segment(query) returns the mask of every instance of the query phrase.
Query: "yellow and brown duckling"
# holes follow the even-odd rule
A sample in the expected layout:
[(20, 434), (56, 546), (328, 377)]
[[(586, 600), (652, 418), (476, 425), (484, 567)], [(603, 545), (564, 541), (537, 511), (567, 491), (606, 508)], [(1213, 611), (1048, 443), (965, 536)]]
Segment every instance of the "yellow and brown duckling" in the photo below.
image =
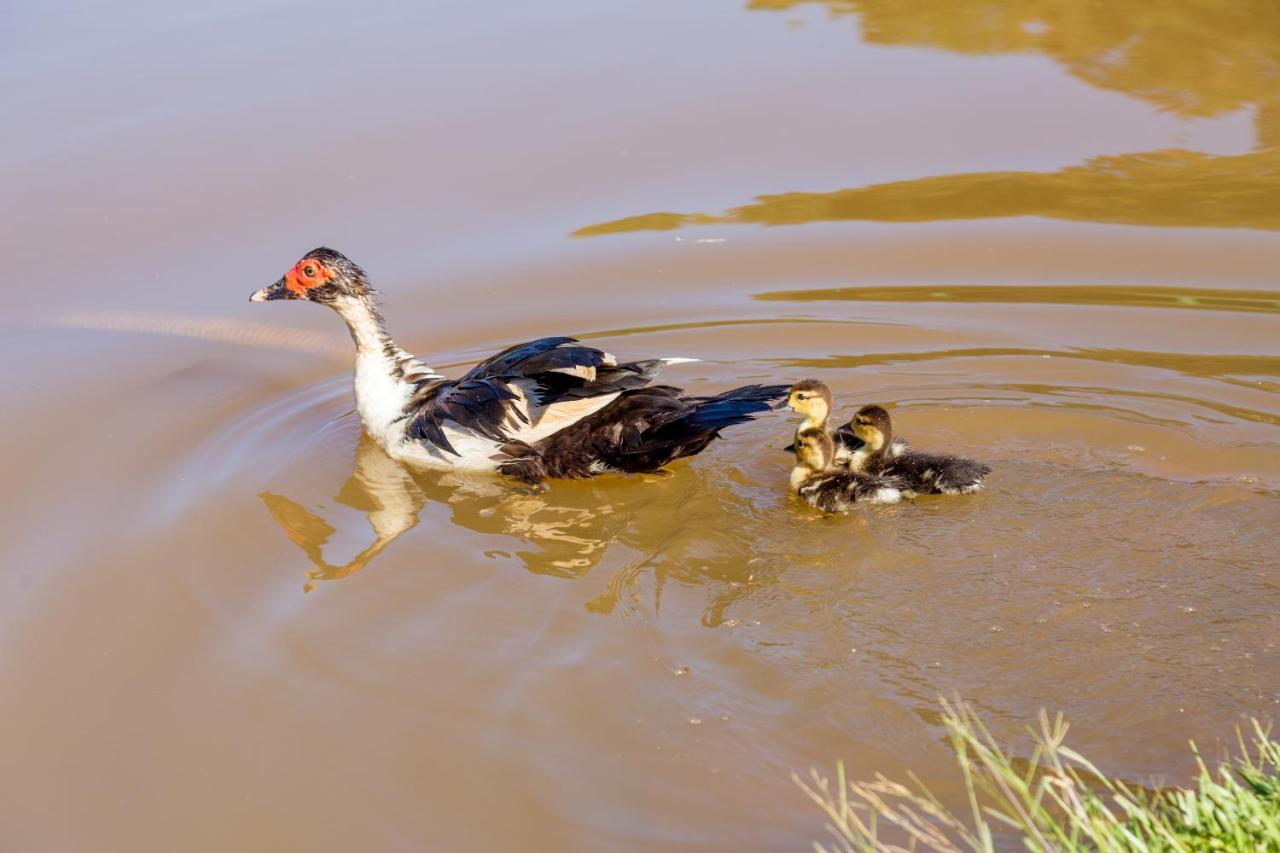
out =
[(777, 408), (789, 407), (794, 411), (803, 415), (804, 419), (797, 429), (797, 434), (804, 430), (820, 428), (825, 430), (830, 416), (833, 398), (830, 388), (819, 380), (807, 379), (795, 383), (791, 388), (785, 402), (777, 406)]
[(863, 445), (849, 455), (848, 463), (849, 469), (866, 475), (893, 478), (901, 484), (904, 495), (927, 494), (967, 494), (981, 490), (984, 478), (992, 469), (982, 463), (955, 455), (922, 453), (894, 440), (892, 422), (888, 412), (879, 405), (869, 405), (858, 409), (848, 426)]
[(802, 500), (811, 506), (826, 512), (846, 512), (859, 503), (896, 503), (902, 498), (902, 491), (895, 478), (861, 473), (835, 463), (834, 444), (831, 435), (822, 427), (812, 427), (798, 431), (795, 438), (796, 463), (791, 473), (791, 490)]
[[(838, 465), (848, 464), (853, 454), (863, 449), (864, 441), (856, 436), (851, 424), (843, 425), (833, 432), (829, 430), (828, 424), (833, 404), (833, 396), (829, 387), (817, 379), (805, 379), (793, 385), (786, 401), (777, 407), (788, 406), (805, 418), (797, 428), (796, 435), (805, 430), (818, 429), (829, 432), (834, 444), (834, 463)], [(890, 443), (891, 453), (897, 453), (906, 448), (906, 443), (899, 440)], [(796, 452), (796, 445), (792, 444), (784, 449), (789, 452)]]

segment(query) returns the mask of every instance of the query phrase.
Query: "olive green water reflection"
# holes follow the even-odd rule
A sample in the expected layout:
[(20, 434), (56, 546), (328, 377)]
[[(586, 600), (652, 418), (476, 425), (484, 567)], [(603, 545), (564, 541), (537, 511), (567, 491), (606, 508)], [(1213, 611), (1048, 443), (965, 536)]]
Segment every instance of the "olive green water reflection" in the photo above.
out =
[(796, 302), (861, 301), (1017, 304), (1032, 305), (1083, 305), (1125, 307), (1147, 307), (1221, 311), (1280, 312), (1280, 292), (1244, 290), (1198, 290), (1186, 288), (1162, 287), (1043, 285), (1000, 286), (975, 284), (956, 287), (902, 286), (827, 288), (823, 289), (774, 291), (757, 294), (754, 298), (763, 301)]
[(1033, 51), (1053, 58), (1083, 82), (1138, 98), (1183, 117), (1213, 117), (1244, 109), (1253, 110), (1256, 151), (1221, 157), (1180, 148), (1102, 156), (1052, 172), (1000, 171), (940, 175), (826, 192), (784, 192), (758, 195), (756, 201), (719, 214), (655, 212), (584, 226), (573, 233), (582, 236), (716, 224), (798, 225), (807, 223), (854, 220), (904, 222), (1032, 216), (1079, 221), (1151, 226), (1280, 229), (1280, 8), (1268, 0), (1248, 2), (1096, 3), (1086, 0), (1004, 0), (994, 2), (905, 4), (868, 0), (752, 0), (751, 10), (784, 10), (809, 5), (825, 5), (836, 18), (856, 19), (867, 42), (941, 49), (974, 55)]
[(1280, 7), (1270, 0), (1171, 0), (1157, 4), (1136, 0), (1100, 3), (1089, 0), (975, 0), (959, 4), (938, 0), (906, 4), (885, 0), (749, 0), (751, 10), (784, 11), (810, 6), (825, 8), (834, 19), (851, 18), (857, 22), (862, 40), (874, 44), (938, 48), (967, 54), (1038, 53), (1054, 60), (1072, 75), (1090, 84), (1133, 96), (1186, 117), (1210, 117), (1248, 107), (1257, 109), (1259, 147), (1279, 143), (1280, 101)]
[(1280, 149), (1267, 149), (1239, 156), (1213, 156), (1190, 151), (1168, 150), (1099, 158), (1052, 173), (996, 172), (939, 176), (822, 193), (796, 192), (759, 196), (757, 202), (718, 214), (653, 213), (586, 226), (574, 232), (577, 237), (645, 230), (669, 230), (688, 225), (725, 224), (791, 225), (844, 220), (903, 222), (1031, 216), (1069, 220), (1132, 225), (1272, 229), (1280, 228)]

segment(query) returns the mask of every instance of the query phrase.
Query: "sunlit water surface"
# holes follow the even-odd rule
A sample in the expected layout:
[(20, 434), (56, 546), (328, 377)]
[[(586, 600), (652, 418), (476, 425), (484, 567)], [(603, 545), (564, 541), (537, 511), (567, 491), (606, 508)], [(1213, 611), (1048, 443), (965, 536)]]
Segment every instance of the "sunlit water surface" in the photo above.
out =
[[(21, 2), (10, 14), (0, 97), (12, 128), (3, 145), (6, 320), (3, 425), (6, 507), (0, 526), (0, 848), (17, 850), (692, 849), (807, 846), (823, 824), (789, 776), (843, 759), (850, 776), (915, 772), (949, 803), (963, 803), (936, 714), (939, 695), (967, 697), (1010, 740), (1045, 706), (1074, 720), (1071, 743), (1108, 771), (1143, 785), (1191, 778), (1190, 737), (1210, 756), (1248, 716), (1275, 717), (1280, 685), (1280, 324), (1280, 20), (1263, 0), (1212, 12), (1202, 5), (1010, 0), (916, 6), (874, 2), (567, 3), (353, 9), (341, 5), (68, 11)], [(407, 472), (362, 436), (349, 393), (349, 344), (336, 319), (315, 306), (245, 304), (246, 296), (322, 241), (349, 253), (372, 272), (394, 333), (433, 365), (454, 372), (515, 339), (573, 333), (622, 356), (692, 355), (663, 378), (694, 389), (816, 376), (834, 387), (842, 408), (888, 402), (906, 438), (982, 458), (994, 468), (987, 492), (822, 517), (785, 496), (790, 422), (780, 414), (758, 420), (662, 475), (561, 483), (539, 494), (493, 479)]]

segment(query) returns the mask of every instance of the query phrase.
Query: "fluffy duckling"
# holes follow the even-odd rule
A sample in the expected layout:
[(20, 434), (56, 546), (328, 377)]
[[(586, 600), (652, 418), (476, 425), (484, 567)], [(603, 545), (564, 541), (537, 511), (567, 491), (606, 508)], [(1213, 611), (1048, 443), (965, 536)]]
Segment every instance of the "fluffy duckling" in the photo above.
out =
[(904, 494), (911, 496), (918, 494), (967, 494), (981, 490), (983, 479), (992, 470), (985, 464), (958, 456), (929, 454), (916, 451), (894, 442), (891, 418), (885, 409), (876, 405), (867, 405), (858, 410), (850, 422), (851, 431), (864, 445), (849, 456), (848, 465), (851, 471), (874, 476), (892, 477), (900, 482)]
[(834, 465), (834, 446), (832, 438), (825, 428), (813, 427), (798, 431), (795, 441), (796, 464), (791, 473), (791, 491), (807, 504), (825, 512), (848, 512), (856, 503), (896, 503), (902, 498), (902, 491), (893, 477), (865, 474)]
[[(805, 417), (795, 432), (818, 429), (828, 433), (828, 424), (833, 403), (833, 394), (827, 384), (815, 379), (806, 379), (794, 384), (786, 401), (777, 407), (787, 406)], [(864, 441), (856, 435), (851, 424), (845, 424), (830, 434), (834, 444), (833, 462), (838, 465), (847, 465), (853, 455), (864, 448)], [(900, 440), (890, 441), (890, 453), (895, 455), (906, 448), (906, 443)], [(797, 452), (797, 447), (794, 443), (784, 448), (788, 452)]]

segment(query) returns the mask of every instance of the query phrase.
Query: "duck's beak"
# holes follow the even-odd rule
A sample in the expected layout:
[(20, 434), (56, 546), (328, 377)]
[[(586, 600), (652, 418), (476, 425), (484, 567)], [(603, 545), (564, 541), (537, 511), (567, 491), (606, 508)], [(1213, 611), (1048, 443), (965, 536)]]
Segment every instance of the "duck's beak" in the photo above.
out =
[(286, 281), (283, 277), (276, 282), (268, 287), (259, 290), (253, 293), (250, 298), (250, 302), (262, 302), (280, 299), (298, 299), (303, 298), (293, 290), (289, 289), (286, 285)]
[(790, 399), (788, 398), (782, 400), (771, 407), (774, 411), (786, 409), (790, 406)]

